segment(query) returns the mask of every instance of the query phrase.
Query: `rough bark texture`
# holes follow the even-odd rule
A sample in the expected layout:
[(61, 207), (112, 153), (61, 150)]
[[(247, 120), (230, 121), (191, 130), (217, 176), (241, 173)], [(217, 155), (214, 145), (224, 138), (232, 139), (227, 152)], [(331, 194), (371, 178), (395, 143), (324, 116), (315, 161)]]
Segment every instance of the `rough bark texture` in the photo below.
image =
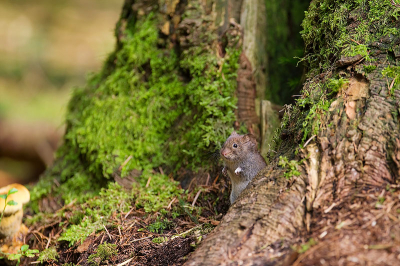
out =
[[(400, 231), (398, 211), (400, 207), (398, 185), (395, 184), (399, 177), (400, 130), (398, 117), (400, 98), (398, 78), (399, 58), (396, 54), (400, 41), (399, 36), (387, 34), (389, 27), (395, 32), (400, 26), (390, 1), (322, 1), (313, 1), (309, 13), (309, 24), (314, 27), (307, 30), (312, 33), (307, 48), (311, 68), (308, 81), (304, 86), (303, 96), (294, 108), (287, 108), (286, 129), (281, 132), (285, 138), (277, 154), (291, 157), (303, 137), (304, 148), (297, 148), (297, 169), (301, 174), (290, 174), (277, 166), (278, 157), (259, 174), (231, 207), (221, 223), (207, 238), (189, 259), (187, 265), (314, 265), (322, 264), (333, 265), (400, 265)], [(306, 243), (310, 238), (314, 238), (307, 250), (292, 249), (296, 243)], [(333, 41), (342, 41), (342, 46), (334, 47)], [(366, 26), (368, 32), (360, 34), (361, 26)], [(380, 14), (380, 19), (373, 18), (372, 14)], [(331, 20), (337, 14), (341, 21)], [(388, 22), (382, 22), (382, 18), (388, 18)], [(396, 74), (387, 74), (392, 69)], [(285, 171), (290, 181), (284, 177)]]

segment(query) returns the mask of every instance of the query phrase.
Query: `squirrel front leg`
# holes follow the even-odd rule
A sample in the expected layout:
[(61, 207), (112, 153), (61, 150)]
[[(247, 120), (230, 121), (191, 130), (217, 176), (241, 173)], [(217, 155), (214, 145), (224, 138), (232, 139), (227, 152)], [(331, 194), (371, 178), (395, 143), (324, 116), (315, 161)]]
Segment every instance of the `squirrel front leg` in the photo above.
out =
[(235, 169), (235, 174), (237, 175), (241, 172), (243, 171), (241, 167), (237, 167), (239, 168)]

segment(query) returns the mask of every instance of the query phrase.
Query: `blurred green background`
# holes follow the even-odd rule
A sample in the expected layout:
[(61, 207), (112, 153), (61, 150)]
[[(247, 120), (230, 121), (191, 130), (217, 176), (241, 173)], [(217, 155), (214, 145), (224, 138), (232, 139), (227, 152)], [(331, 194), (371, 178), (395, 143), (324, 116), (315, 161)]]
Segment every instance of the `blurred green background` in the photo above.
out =
[[(88, 73), (98, 71), (109, 53), (113, 50), (115, 42), (113, 30), (124, 0), (66, 0), (62, 1), (44, 0), (7, 0), (0, 3), (0, 187), (9, 180), (25, 183), (28, 182), (44, 169), (46, 163), (51, 163), (48, 154), (50, 150), (55, 148), (55, 142), (59, 140), (64, 130), (63, 123), (64, 115), (71, 90), (77, 86), (83, 86)], [(29, 149), (36, 151), (44, 164), (32, 159)], [(41, 147), (28, 141), (34, 140), (41, 139)], [(19, 142), (28, 143), (27, 147), (19, 147)]]

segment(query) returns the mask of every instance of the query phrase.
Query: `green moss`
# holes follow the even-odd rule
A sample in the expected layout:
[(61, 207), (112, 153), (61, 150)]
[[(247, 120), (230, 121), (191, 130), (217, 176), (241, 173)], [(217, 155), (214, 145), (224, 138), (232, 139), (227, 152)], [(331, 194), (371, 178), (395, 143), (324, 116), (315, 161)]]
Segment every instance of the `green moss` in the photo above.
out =
[(51, 247), (49, 248), (44, 250), (40, 252), (39, 256), (37, 260), (41, 262), (41, 263), (52, 260), (57, 262), (59, 256), (55, 247)]
[[(326, 0), (312, 1), (310, 7), (302, 24), (303, 30), (301, 33), (305, 41), (307, 53), (305, 59), (309, 64), (312, 69), (322, 72), (328, 69), (341, 55), (348, 56), (361, 55), (370, 61), (370, 50), (372, 45), (377, 46), (384, 39), (389, 39), (392, 44), (395, 40), (394, 37), (399, 35), (399, 30), (396, 23), (400, 13), (400, 9), (395, 7), (391, 4), (391, 0), (373, 0), (369, 1), (361, 0), (340, 1)], [(390, 45), (381, 45), (380, 49), (387, 49)], [(350, 24), (353, 19), (356, 23)]]
[[(344, 57), (349, 57), (360, 55), (367, 61), (373, 61), (375, 54), (390, 52), (399, 34), (398, 23), (400, 9), (393, 6), (390, 0), (373, 0), (369, 1), (359, 0), (342, 0), (338, 1), (328, 0), (312, 1), (302, 24), (303, 29), (301, 33), (306, 45), (306, 54), (303, 59), (308, 63), (310, 69), (307, 82), (304, 87), (302, 97), (298, 99), (296, 105), (286, 108), (286, 113), (281, 129), (277, 131), (276, 142), (280, 145), (279, 135), (283, 132), (295, 137), (294, 141), (303, 143), (313, 135), (317, 135), (320, 129), (327, 126), (324, 119), (328, 113), (329, 107), (335, 99), (335, 95), (348, 83), (346, 79), (335, 77), (335, 62)], [(397, 85), (397, 77), (394, 70), (385, 69), (382, 74), (393, 79), (392, 93)], [(376, 67), (368, 66), (363, 68), (366, 73), (373, 71)], [(301, 131), (302, 139), (298, 138)]]
[(179, 183), (171, 179), (165, 175), (159, 174), (144, 174), (147, 178), (141, 178), (139, 183), (134, 185), (132, 192), (132, 194), (135, 199), (136, 206), (139, 208), (143, 207), (146, 212), (159, 212), (164, 213), (167, 211), (165, 209), (169, 204), (174, 197), (179, 197), (184, 192), (183, 189), (178, 188)]
[(366, 59), (367, 61), (371, 61), (372, 60), (369, 56), (369, 51), (367, 46), (365, 45), (359, 44), (361, 45), (349, 45), (345, 50), (344, 48), (343, 54), (346, 56), (350, 56), (350, 57), (358, 55), (360, 55)]
[(326, 83), (326, 87), (332, 92), (330, 93), (336, 93), (340, 91), (340, 89), (341, 89), (349, 83), (349, 80), (347, 79), (342, 78), (334, 79), (336, 78), (332, 78), (327, 80), (329, 81)]
[[(115, 68), (106, 76), (97, 75), (92, 77), (87, 87), (75, 91), (69, 106), (68, 122), (70, 126), (65, 139), (82, 154), (89, 163), (88, 172), (99, 173), (108, 178), (129, 156), (133, 157), (122, 168), (122, 177), (134, 169), (146, 169), (165, 164), (175, 169), (184, 166), (196, 167), (204, 164), (200, 155), (207, 150), (216, 148), (217, 143), (222, 143), (232, 123), (235, 119), (234, 112), (236, 101), (233, 97), (236, 86), (236, 73), (240, 51), (228, 49), (225, 57), (221, 59), (204, 48), (196, 47), (184, 50), (180, 56), (174, 51), (158, 49), (158, 30), (156, 17), (150, 14), (125, 29), (125, 36), (121, 41), (121, 49), (115, 52)], [(180, 80), (181, 70), (190, 74), (190, 81), (185, 83)]]
[(68, 143), (62, 146), (57, 152), (57, 156), (59, 157), (53, 166), (46, 171), (37, 184), (30, 188), (31, 196), (31, 200), (28, 207), (32, 208), (37, 214), (39, 211), (39, 207), (38, 203), (41, 198), (51, 195), (59, 199), (60, 203), (67, 204), (75, 200), (79, 203), (84, 203), (89, 199), (97, 195), (102, 187), (106, 186), (107, 182), (102, 177), (100, 173), (92, 173), (88, 171), (87, 164), (86, 162), (81, 162), (77, 157), (77, 152), (76, 148), (72, 148)]
[(364, 71), (368, 74), (372, 72), (376, 69), (376, 65), (364, 65), (363, 67)]
[(289, 161), (287, 157), (283, 156), (280, 156), (279, 159), (278, 165), (283, 168), (285, 169), (285, 171), (284, 175), (286, 179), (290, 179), (295, 176), (300, 176), (300, 170), (299, 172), (298, 168), (301, 163), (295, 160), (293, 160)]
[(82, 207), (82, 213), (77, 212), (68, 220), (72, 225), (66, 229), (58, 240), (61, 241), (68, 241), (71, 246), (78, 242), (83, 242), (90, 234), (99, 230), (103, 230), (104, 226), (108, 224), (108, 219), (113, 213), (118, 216), (122, 212), (128, 212), (131, 204), (129, 194), (121, 187), (116, 183), (110, 183), (107, 189), (102, 189), (99, 195), (87, 201)]
[(382, 73), (383, 77), (386, 77), (386, 80), (388, 84), (388, 88), (390, 89), (390, 93), (393, 94), (394, 90), (396, 90), (400, 89), (400, 66), (388, 66), (382, 70)]
[(167, 219), (160, 219), (158, 218), (155, 222), (151, 224), (147, 227), (149, 231), (154, 233), (158, 233), (162, 234), (165, 229), (171, 229), (174, 225), (172, 222)]
[(113, 244), (105, 243), (99, 245), (95, 254), (91, 254), (88, 258), (88, 263), (91, 265), (100, 265), (100, 263), (111, 258), (111, 257), (116, 255), (118, 254), (117, 245)]
[(153, 238), (152, 241), (153, 243), (160, 244), (168, 241), (168, 238), (166, 237), (155, 237), (157, 238)]
[[(294, 113), (301, 116), (303, 118), (297, 122), (299, 123), (295, 126), (303, 132), (303, 137), (301, 142), (304, 143), (307, 139), (313, 135), (317, 135), (320, 129), (322, 124), (322, 120), (324, 116), (328, 111), (329, 107), (333, 100), (332, 94), (338, 91), (347, 81), (343, 79), (330, 79), (324, 83), (320, 82), (316, 83), (311, 81), (306, 85), (303, 91), (303, 97), (297, 100), (297, 105), (294, 109)], [(324, 93), (328, 91), (331, 93)]]
[(303, 244), (298, 248), (297, 247), (297, 252), (301, 253), (300, 254), (304, 253), (309, 250), (309, 249), (317, 244), (318, 244), (318, 242), (312, 238), (310, 238), (307, 242)]

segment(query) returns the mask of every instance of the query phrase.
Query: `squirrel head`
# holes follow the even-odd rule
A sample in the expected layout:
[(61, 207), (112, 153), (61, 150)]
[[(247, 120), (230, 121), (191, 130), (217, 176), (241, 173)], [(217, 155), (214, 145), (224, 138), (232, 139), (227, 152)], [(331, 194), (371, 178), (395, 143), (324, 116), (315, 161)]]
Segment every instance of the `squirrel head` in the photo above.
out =
[(255, 136), (250, 134), (242, 135), (237, 134), (234, 130), (228, 138), (224, 144), (220, 152), (221, 156), (222, 156), (223, 160), (234, 161), (238, 161), (252, 153), (257, 152), (257, 142)]

